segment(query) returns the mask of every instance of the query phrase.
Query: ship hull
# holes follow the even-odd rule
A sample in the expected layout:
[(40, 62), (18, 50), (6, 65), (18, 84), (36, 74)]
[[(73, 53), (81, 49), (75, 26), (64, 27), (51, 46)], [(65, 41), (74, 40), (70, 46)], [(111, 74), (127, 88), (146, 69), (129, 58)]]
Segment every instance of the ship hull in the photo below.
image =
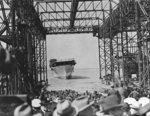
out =
[(74, 65), (64, 65), (60, 66), (52, 67), (51, 68), (55, 74), (55, 78), (56, 77), (62, 78), (69, 79), (72, 77), (72, 73), (74, 70)]

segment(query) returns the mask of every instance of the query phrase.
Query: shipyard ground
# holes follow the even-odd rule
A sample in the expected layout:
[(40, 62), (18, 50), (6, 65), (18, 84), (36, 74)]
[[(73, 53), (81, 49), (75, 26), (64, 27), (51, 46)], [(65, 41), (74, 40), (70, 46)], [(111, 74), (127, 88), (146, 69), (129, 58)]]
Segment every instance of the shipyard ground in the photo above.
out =
[(48, 90), (61, 90), (70, 89), (75, 90), (79, 92), (85, 92), (87, 90), (92, 92), (96, 90), (97, 91), (104, 91), (102, 90), (110, 88), (110, 86), (103, 84), (99, 78), (99, 70), (97, 69), (75, 69), (75, 70), (72, 74), (72, 78), (67, 80), (67, 79), (58, 78), (54, 77), (54, 75), (52, 71), (48, 71), (48, 78), (50, 86), (49, 85)]

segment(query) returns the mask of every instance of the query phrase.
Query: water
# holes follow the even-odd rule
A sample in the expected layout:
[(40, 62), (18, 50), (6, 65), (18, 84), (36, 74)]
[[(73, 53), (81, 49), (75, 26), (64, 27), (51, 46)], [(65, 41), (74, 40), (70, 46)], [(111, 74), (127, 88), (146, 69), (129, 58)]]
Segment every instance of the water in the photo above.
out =
[(57, 78), (53, 76), (53, 72), (49, 70), (48, 73), (48, 78), (50, 86), (49, 86), (48, 90), (63, 90), (68, 89), (77, 90), (75, 91), (83, 92), (87, 90), (92, 92), (96, 90), (97, 91), (103, 91), (104, 89), (108, 89), (109, 87), (101, 83), (101, 80), (98, 78), (100, 77), (99, 74), (99, 69), (95, 69), (94, 68), (90, 69), (75, 69), (73, 73), (72, 74), (72, 79), (69, 79), (69, 80)]

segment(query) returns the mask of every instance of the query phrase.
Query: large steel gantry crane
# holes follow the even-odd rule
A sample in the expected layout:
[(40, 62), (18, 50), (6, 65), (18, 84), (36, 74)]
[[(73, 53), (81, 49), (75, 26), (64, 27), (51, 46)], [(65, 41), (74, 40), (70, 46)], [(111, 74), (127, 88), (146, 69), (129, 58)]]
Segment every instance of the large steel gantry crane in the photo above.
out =
[(93, 36), (98, 36), (99, 55), (100, 78), (107, 75), (111, 75), (113, 81), (119, 80), (126, 81), (130, 80), (132, 74), (137, 74), (140, 85), (146, 87), (150, 87), (149, 72), (149, 26), (150, 4), (150, 0), (43, 0), (35, 0), (37, 1), (35, 9), (39, 12), (40, 18), (42, 20), (43, 24), (47, 29), (47, 34), (84, 33), (88, 33), (93, 32)]

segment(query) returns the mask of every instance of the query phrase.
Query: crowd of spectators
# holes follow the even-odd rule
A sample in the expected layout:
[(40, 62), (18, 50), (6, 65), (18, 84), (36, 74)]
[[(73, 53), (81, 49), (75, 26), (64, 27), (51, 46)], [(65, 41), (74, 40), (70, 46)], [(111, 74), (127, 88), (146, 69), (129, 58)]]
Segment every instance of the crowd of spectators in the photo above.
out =
[[(0, 107), (0, 116), (149, 116), (150, 112), (150, 107), (149, 90), (144, 89), (136, 87), (137, 86), (129, 86), (125, 84), (115, 84), (110, 87), (110, 89), (105, 90), (102, 92), (98, 91), (90, 92), (88, 90), (82, 93), (74, 90), (59, 90), (47, 91), (44, 85), (39, 91), (39, 94), (35, 95), (28, 95), (26, 102), (18, 102), (20, 104), (13, 104), (16, 103), (16, 99), (15, 98), (14, 103), (10, 103), (10, 100), (4, 100), (7, 101), (7, 105), (1, 104)], [(5, 99), (1, 100), (0, 98), (0, 102), (1, 102)]]

